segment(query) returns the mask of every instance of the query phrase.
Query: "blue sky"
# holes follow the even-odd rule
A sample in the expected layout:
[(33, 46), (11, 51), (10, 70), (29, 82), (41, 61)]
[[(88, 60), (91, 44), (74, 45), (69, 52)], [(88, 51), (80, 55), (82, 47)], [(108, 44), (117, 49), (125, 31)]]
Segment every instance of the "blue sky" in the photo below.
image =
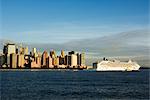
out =
[(9, 39), (13, 40), (17, 42), (40, 43), (60, 43), (67, 42), (73, 40), (89, 38), (101, 37), (102, 36), (109, 35), (126, 31), (142, 29), (148, 27), (149, 18), (149, 0), (1, 0), (1, 11), (0, 18), (2, 22), (1, 26), (1, 36), (5, 39)]

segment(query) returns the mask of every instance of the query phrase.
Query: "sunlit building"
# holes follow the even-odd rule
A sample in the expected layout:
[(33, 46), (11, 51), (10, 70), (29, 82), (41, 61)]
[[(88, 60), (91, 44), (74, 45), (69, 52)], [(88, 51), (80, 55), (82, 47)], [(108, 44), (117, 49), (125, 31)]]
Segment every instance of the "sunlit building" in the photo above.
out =
[(71, 56), (71, 66), (77, 66), (77, 55), (73, 54)]
[(68, 54), (68, 60), (67, 58), (68, 62), (68, 65), (71, 67), (76, 67), (77, 65), (77, 55), (73, 53), (73, 55), (71, 52), (69, 56)]
[(51, 58), (56, 58), (56, 53), (53, 49), (51, 52), (50, 50), (50, 54)]
[(17, 68), (17, 55), (15, 53), (11, 53), (10, 56), (10, 68)]
[(17, 66), (20, 68), (24, 68), (25, 61), (24, 56), (24, 54), (18, 54), (17, 57)]
[(28, 47), (26, 46), (24, 50), (24, 54), (27, 55), (28, 53)]
[(16, 48), (15, 44), (11, 44), (9, 43), (5, 45), (3, 51), (6, 57), (8, 67), (10, 67), (10, 54), (14, 53), (15, 55), (16, 53)]
[(52, 62), (52, 58), (49, 56), (48, 57), (46, 60), (46, 67), (49, 68), (53, 68)]
[(85, 66), (85, 53), (81, 53), (80, 56), (80, 64), (81, 62), (80, 66)]
[(44, 51), (42, 55), (42, 67), (46, 67), (46, 59), (48, 58), (48, 54), (47, 51)]
[(38, 51), (38, 56), (36, 58), (36, 63), (40, 68), (41, 66), (41, 62), (42, 58), (41, 60), (42, 57), (40, 53)]
[(64, 50), (61, 50), (61, 57), (64, 58), (65, 56), (65, 54)]

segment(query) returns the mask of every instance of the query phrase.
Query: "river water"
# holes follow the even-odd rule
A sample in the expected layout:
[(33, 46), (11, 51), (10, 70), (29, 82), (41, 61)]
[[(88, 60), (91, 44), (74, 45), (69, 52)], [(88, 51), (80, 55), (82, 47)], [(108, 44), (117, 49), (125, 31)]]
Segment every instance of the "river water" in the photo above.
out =
[(126, 99), (124, 100), (144, 99), (148, 100), (150, 95), (149, 92), (149, 73), (150, 69), (142, 69), (138, 72), (106, 72), (84, 71), (1, 71), (1, 79), (0, 83), (1, 100), (98, 100), (100, 99), (105, 100), (103, 99), (107, 100)]

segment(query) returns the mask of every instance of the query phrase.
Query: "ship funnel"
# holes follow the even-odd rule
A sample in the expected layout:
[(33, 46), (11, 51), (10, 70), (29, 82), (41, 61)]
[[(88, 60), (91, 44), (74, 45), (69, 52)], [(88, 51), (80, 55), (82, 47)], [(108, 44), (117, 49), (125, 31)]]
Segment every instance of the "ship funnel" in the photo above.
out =
[(128, 63), (132, 63), (131, 59), (129, 59)]

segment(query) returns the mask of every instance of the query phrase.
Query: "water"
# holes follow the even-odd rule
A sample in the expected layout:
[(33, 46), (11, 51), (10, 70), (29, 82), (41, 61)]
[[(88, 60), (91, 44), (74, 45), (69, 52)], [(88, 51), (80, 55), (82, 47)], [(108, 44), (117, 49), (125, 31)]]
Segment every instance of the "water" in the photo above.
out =
[(128, 99), (135, 100), (140, 99), (144, 99), (148, 100), (150, 95), (149, 94), (149, 69), (141, 69), (141, 71), (139, 72), (106, 72), (84, 71), (79, 71), (75, 72), (71, 71), (35, 71), (37, 72), (29, 71), (17, 71), (1, 72), (1, 100), (88, 100), (111, 99), (115, 100), (118, 99), (123, 99), (127, 100)]

